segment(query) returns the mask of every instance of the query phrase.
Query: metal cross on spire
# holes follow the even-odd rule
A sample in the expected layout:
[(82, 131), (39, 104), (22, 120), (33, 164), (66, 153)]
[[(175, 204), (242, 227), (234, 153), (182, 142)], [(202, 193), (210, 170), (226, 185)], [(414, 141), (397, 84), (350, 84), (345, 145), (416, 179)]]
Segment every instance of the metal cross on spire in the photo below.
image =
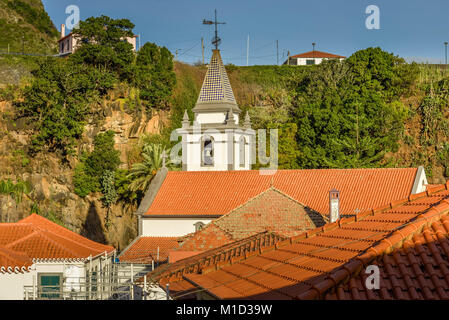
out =
[(218, 50), (218, 46), (221, 42), (221, 38), (218, 37), (218, 32), (217, 25), (220, 24), (227, 24), (224, 22), (218, 22), (217, 19), (217, 11), (215, 8), (215, 21), (212, 21), (203, 19), (203, 24), (207, 25), (211, 25), (214, 24), (215, 26), (215, 35), (213, 39), (212, 40), (212, 44), (215, 45), (215, 49)]

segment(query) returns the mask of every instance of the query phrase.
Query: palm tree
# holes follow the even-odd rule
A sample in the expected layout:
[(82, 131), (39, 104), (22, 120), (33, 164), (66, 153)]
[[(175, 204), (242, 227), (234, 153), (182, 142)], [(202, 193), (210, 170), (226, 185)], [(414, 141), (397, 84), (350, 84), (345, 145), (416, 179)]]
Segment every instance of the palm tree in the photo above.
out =
[[(163, 162), (163, 154), (167, 154), (166, 150), (163, 145), (159, 144), (146, 144), (143, 148), (142, 152), (143, 162), (132, 165), (130, 172), (127, 177), (133, 181), (129, 184), (130, 191), (136, 191), (140, 190), (144, 192), (148, 189), (150, 183), (157, 172), (162, 166)], [(173, 165), (168, 158), (165, 162), (166, 168), (173, 168)]]

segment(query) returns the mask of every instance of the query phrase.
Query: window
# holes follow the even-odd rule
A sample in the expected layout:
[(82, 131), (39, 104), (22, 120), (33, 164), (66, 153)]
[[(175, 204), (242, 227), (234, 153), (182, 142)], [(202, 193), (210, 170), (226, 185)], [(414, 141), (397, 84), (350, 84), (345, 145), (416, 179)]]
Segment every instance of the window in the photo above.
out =
[(306, 60), (306, 65), (315, 65), (315, 60), (313, 59), (310, 59)]
[(62, 274), (38, 274), (38, 288), (39, 298), (48, 299), (62, 299)]
[(195, 228), (195, 232), (199, 231), (204, 228), (205, 224), (202, 222), (198, 222), (194, 224)]
[(201, 142), (202, 148), (202, 158), (201, 160), (202, 166), (213, 166), (214, 164), (214, 142), (212, 137), (203, 137)]
[(239, 140), (239, 161), (240, 167), (245, 167), (245, 147), (246, 141), (244, 136), (241, 136)]

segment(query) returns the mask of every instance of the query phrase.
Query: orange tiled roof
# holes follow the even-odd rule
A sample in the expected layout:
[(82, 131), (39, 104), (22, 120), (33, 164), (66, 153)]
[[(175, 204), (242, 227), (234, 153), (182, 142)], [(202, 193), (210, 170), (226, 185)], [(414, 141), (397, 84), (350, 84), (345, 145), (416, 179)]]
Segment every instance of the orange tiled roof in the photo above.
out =
[[(217, 249), (210, 253), (205, 252), (201, 261), (184, 268), (178, 264), (177, 270), (170, 269), (159, 275), (161, 282), (188, 281), (216, 298), (229, 299), (364, 299), (449, 299), (449, 286), (449, 183), (430, 189), (426, 192), (393, 202), (377, 209), (366, 211), (350, 218), (343, 218), (336, 222), (307, 232), (301, 235), (277, 242), (271, 246), (258, 246), (252, 238), (246, 243), (240, 242), (247, 250), (221, 251)], [(363, 285), (364, 271), (367, 266), (375, 263), (381, 268), (381, 290), (367, 290)]]
[(17, 268), (21, 271), (25, 270), (32, 265), (32, 261), (26, 253), (14, 251), (4, 247), (5, 246), (0, 246), (0, 272), (5, 272), (10, 270), (12, 271)]
[(311, 51), (295, 55), (289, 57), (291, 58), (346, 58), (345, 56), (337, 55), (329, 53), (318, 51), (314, 50), (316, 51)]
[(122, 262), (145, 263), (151, 263), (151, 261), (157, 261), (157, 252), (159, 247), (159, 262), (163, 262), (167, 261), (169, 251), (174, 249), (178, 247), (178, 237), (149, 237), (141, 236), (120, 254), (118, 258)]
[(97, 243), (81, 236), (36, 214), (32, 214), (16, 223), (6, 223), (0, 224), (0, 245), (10, 250), (26, 253), (31, 259), (84, 259), (90, 256), (96, 256), (106, 252), (110, 253), (114, 251), (113, 247)]
[(190, 216), (211, 215), (220, 216), (241, 205), (272, 186), (299, 202), (322, 214), (328, 214), (328, 191), (334, 188), (340, 191), (340, 209), (342, 214), (351, 214), (379, 206), (397, 199), (404, 198), (410, 195), (417, 172), (416, 168), (391, 168), (387, 169), (329, 169), (307, 170), (279, 170), (272, 176), (260, 174), (258, 170), (246, 171), (209, 171), (201, 172), (169, 171), (154, 200), (145, 214), (147, 216), (192, 215)]
[(275, 232), (280, 235), (287, 237), (301, 233), (307, 230), (322, 226), (325, 222), (323, 217), (319, 214), (307, 208), (303, 205), (277, 190), (271, 187), (232, 211), (211, 222), (201, 230), (187, 237), (180, 245), (179, 250), (205, 250), (210, 249), (269, 230)]

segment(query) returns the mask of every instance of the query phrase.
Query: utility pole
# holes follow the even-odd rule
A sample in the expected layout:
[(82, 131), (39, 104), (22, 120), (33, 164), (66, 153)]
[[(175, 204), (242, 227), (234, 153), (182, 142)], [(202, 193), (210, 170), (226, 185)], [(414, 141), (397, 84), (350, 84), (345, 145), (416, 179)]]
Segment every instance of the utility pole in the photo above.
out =
[(175, 59), (177, 62), (178, 58), (178, 49), (176, 49), (175, 54)]
[(22, 56), (24, 53), (24, 36), (22, 36)]
[(315, 47), (316, 43), (314, 42), (312, 43), (313, 49), (313, 54), (314, 60), (314, 64), (316, 64), (315, 53)]
[(246, 64), (248, 67), (249, 63), (249, 35), (248, 33), (247, 44), (247, 55)]
[(202, 54), (202, 63), (204, 66), (204, 40), (202, 36), (201, 40)]
[(277, 65), (279, 65), (279, 51), (278, 40), (276, 40), (276, 51), (277, 61)]
[(447, 48), (448, 42), (444, 42), (445, 46), (445, 63), (447, 66)]

